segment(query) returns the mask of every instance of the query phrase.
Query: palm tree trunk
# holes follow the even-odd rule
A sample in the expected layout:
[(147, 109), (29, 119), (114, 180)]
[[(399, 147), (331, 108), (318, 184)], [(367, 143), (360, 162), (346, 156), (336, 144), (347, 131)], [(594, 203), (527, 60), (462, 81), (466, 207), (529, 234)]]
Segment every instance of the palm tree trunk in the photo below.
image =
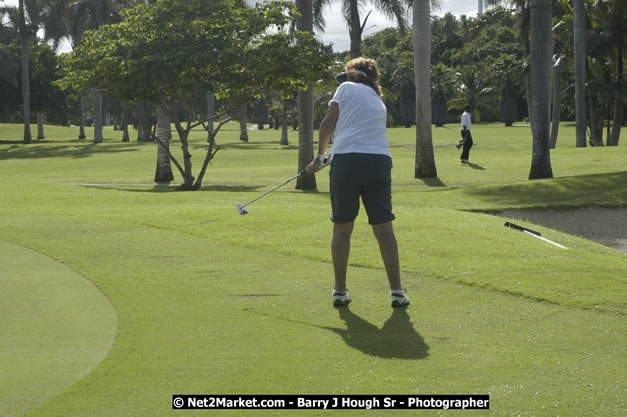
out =
[(170, 163), (169, 142), (169, 132), (170, 120), (168, 115), (163, 111), (162, 107), (158, 105), (156, 108), (157, 118), (157, 134), (158, 140), (157, 151), (157, 161), (155, 177), (155, 182), (160, 183), (169, 183), (174, 180), (174, 178)]
[(357, 0), (350, 0), (350, 28), (349, 32), (350, 36), (350, 49), (351, 59), (353, 59), (361, 56), (361, 43), (362, 27), (360, 21), (359, 15), (358, 4)]
[(584, 0), (574, 0), (574, 39), (575, 83), (575, 98), (576, 134), (576, 147), (586, 147), (586, 93), (585, 89), (586, 75), (586, 53), (585, 40), (586, 14)]
[(550, 141), (550, 148), (555, 149), (558, 136), (560, 117), (561, 100), (562, 92), (561, 88), (562, 68), (562, 63), (560, 62), (555, 65), (554, 69), (553, 82), (553, 94), (552, 119), (552, 123)]
[(283, 99), (282, 120), (282, 133), (280, 143), (280, 145), (289, 145), (288, 136), (288, 117), (287, 104), (287, 100)]
[[(618, 146), (621, 129), (623, 122), (624, 106), (624, 102), (621, 89), (617, 87), (615, 94), (614, 109), (613, 124), (611, 133), (607, 140), (607, 146)], [(623, 53), (624, 37), (621, 37), (618, 45), (617, 74), (617, 82), (623, 79), (624, 66), (623, 65)]]
[(601, 118), (599, 112), (600, 105), (594, 94), (588, 94), (588, 99), (590, 111), (590, 123), (591, 145), (595, 147), (603, 146), (603, 123)]
[(41, 112), (37, 112), (37, 123), (38, 127), (37, 134), (37, 138), (38, 140), (43, 139), (45, 139), (44, 126), (44, 120), (43, 113)]
[(102, 105), (102, 95), (96, 90), (94, 90), (93, 96), (94, 104), (94, 136), (93, 143), (99, 143), (103, 142), (103, 128)]
[[(313, 138), (314, 95), (313, 87), (307, 90), (298, 92), (298, 135), (299, 139), (298, 166), (298, 172), (302, 172), (309, 162), (313, 160), (314, 153)], [(296, 5), (301, 16), (297, 21), (297, 30), (302, 31), (313, 32), (313, 9), (311, 0), (296, 0)], [(316, 190), (317, 188), (315, 173), (298, 177), (296, 185), (296, 189), (305, 190)]]
[(86, 139), (85, 130), (85, 119), (84, 112), (85, 114), (84, 95), (83, 90), (81, 90), (79, 94), (80, 118), (79, 116), (79, 135), (78, 140)]
[(414, 31), (413, 36), (414, 58), (414, 66), (416, 85), (416, 143), (415, 178), (437, 178), (437, 172), (435, 163), (432, 136), (431, 79), (430, 59), (431, 55), (430, 5), (430, 0), (414, 0), (413, 23)]
[(552, 9), (551, 0), (531, 0), (530, 20), (531, 24), (531, 69), (532, 93), (532, 105), (531, 124), (533, 139), (533, 146), (531, 167), (529, 179), (549, 178), (553, 177), (551, 164), (549, 143), (550, 137), (550, 119), (549, 115), (550, 103), (552, 56)]
[(24, 0), (19, 0), (19, 29), (21, 41), (21, 63), (22, 91), (23, 105), (24, 129), (23, 142), (27, 144), (32, 142), (32, 137), (30, 129), (30, 85), (29, 62), (28, 39), (26, 31), (25, 17), (24, 4)]
[(122, 125), (123, 133), (122, 138), (122, 142), (129, 142), (130, 140), (128, 129), (129, 117), (129, 112), (127, 108), (124, 112), (123, 116)]
[(247, 128), (247, 105), (246, 103), (242, 105), (240, 116), (240, 140), (246, 142), (249, 140)]

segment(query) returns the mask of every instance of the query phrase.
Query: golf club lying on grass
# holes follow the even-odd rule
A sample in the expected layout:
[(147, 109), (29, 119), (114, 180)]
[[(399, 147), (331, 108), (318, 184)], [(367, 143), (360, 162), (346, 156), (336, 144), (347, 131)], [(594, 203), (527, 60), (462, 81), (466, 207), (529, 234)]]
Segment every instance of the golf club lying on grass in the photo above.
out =
[[(244, 215), (249, 212), (247, 206), (288, 183), (297, 178), (303, 175), (306, 175), (307, 173), (306, 169), (288, 179), (270, 190), (257, 197), (243, 205), (239, 203), (236, 204), (236, 207), (240, 215)], [(321, 168), (325, 167), (325, 166), (330, 164), (332, 159), (332, 155), (328, 157), (325, 157), (321, 165)]]
[(541, 238), (541, 233), (509, 222), (507, 222), (503, 225), (523, 232), (529, 235), (537, 238), (561, 248), (566, 249), (568, 249), (567, 248), (557, 243), (542, 237)]

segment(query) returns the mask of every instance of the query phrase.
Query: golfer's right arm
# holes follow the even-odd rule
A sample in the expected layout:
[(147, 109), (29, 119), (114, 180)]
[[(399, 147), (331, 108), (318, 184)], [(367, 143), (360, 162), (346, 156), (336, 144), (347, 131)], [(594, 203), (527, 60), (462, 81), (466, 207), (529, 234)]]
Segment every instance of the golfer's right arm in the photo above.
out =
[[(327, 112), (321, 123), (319, 131), (318, 156), (324, 156), (328, 145), (333, 135), (339, 115), (339, 104), (336, 102), (331, 102)], [(314, 163), (316, 159), (307, 166), (307, 172), (315, 172), (320, 169), (314, 169)]]

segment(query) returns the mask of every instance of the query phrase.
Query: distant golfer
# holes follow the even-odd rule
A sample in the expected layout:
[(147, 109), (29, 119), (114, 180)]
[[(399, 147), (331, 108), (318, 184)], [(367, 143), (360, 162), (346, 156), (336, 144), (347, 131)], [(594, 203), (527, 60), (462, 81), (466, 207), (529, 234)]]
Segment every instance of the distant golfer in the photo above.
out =
[(362, 200), (375, 236), (378, 242), (390, 287), (393, 307), (407, 306), (410, 302), (401, 285), (398, 248), (392, 224), (395, 216), (392, 211), (391, 192), (391, 175), (392, 161), (386, 132), (387, 110), (381, 99), (381, 89), (377, 81), (379, 74), (375, 60), (357, 57), (346, 64), (344, 73), (335, 78), (341, 83), (330, 102), (328, 110), (321, 124), (319, 134), (318, 156), (307, 166), (307, 171), (316, 172), (321, 168), (327, 146), (332, 136), (334, 141), (332, 147), (333, 159), (330, 172), (330, 189), (332, 209), (331, 219), (333, 223), (332, 254), (335, 279), (333, 294), (333, 305), (337, 307), (349, 304), (351, 300), (346, 287), (346, 279), (352, 231)]
[(469, 163), (469, 153), (473, 143), (471, 132), (471, 125), (470, 106), (466, 105), (464, 108), (464, 111), (461, 117), (461, 131), (462, 139), (456, 146), (458, 149), (463, 146), (463, 150), (460, 158), (462, 163)]

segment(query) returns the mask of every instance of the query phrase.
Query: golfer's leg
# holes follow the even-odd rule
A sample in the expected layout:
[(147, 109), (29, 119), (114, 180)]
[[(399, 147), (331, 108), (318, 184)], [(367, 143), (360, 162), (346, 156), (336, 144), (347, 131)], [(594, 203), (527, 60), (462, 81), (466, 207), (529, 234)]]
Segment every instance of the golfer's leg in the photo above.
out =
[(400, 277), (400, 269), (398, 247), (391, 221), (383, 224), (372, 225), (373, 231), (378, 241), (382, 258), (386, 271), (391, 291), (392, 290), (398, 290), (402, 289)]
[(346, 290), (346, 285), (347, 267), (350, 250), (350, 241), (354, 223), (350, 222), (351, 223), (334, 223), (332, 243), (332, 254), (335, 279), (335, 283), (334, 290), (342, 292)]

